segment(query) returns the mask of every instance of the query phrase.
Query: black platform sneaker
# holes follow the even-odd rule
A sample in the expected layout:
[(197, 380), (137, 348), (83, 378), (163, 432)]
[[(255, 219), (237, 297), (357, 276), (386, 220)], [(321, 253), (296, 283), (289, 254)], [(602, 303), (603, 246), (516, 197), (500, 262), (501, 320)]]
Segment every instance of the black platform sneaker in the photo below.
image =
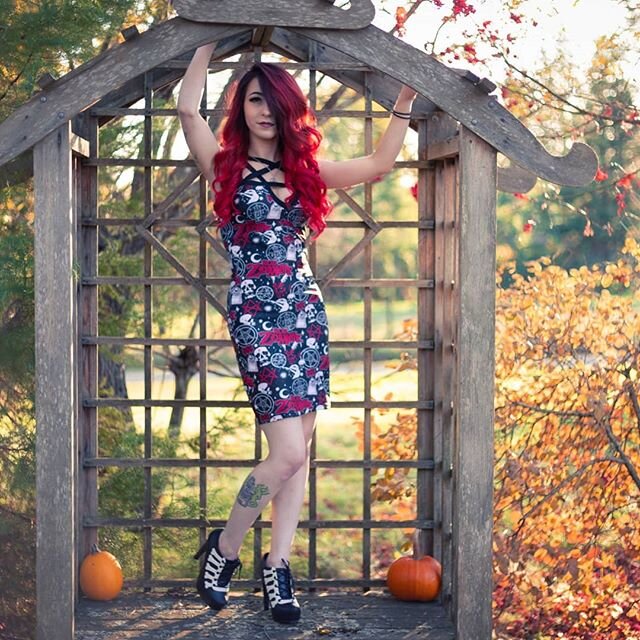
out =
[(269, 554), (265, 553), (263, 557), (261, 570), (264, 607), (265, 612), (270, 608), (274, 620), (281, 623), (292, 623), (300, 620), (301, 612), (300, 606), (294, 594), (294, 582), (289, 563), (283, 559), (285, 566), (276, 568), (265, 565)]
[(217, 610), (224, 608), (228, 602), (229, 583), (236, 569), (241, 570), (242, 564), (240, 560), (228, 560), (221, 553), (219, 547), (219, 540), (222, 529), (212, 531), (203, 545), (193, 557), (198, 560), (202, 554), (208, 552), (202, 565), (196, 583), (198, 593), (204, 602), (210, 607)]

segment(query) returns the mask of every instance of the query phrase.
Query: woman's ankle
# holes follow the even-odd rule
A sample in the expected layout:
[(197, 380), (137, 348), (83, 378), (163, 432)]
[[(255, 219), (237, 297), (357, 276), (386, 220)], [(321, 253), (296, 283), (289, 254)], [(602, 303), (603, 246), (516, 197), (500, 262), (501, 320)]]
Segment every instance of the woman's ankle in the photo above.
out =
[[(270, 568), (284, 568), (285, 566), (283, 560), (286, 560), (288, 563), (288, 559), (282, 558), (275, 560), (278, 556), (270, 553), (269, 554), (266, 560), (265, 565)], [(273, 556), (274, 560), (271, 560)]]
[(219, 550), (225, 559), (230, 560), (234, 560), (238, 559), (238, 550), (235, 549), (227, 544), (225, 534), (225, 530), (223, 529), (220, 535), (218, 540), (218, 544)]

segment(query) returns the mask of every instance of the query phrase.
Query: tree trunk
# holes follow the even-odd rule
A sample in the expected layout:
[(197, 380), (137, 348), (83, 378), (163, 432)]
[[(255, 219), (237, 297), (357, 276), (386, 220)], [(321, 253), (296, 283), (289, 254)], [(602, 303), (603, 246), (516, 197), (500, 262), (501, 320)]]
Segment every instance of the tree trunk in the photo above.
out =
[[(169, 360), (168, 367), (175, 377), (175, 389), (174, 400), (182, 400), (186, 399), (188, 385), (190, 380), (199, 370), (198, 352), (194, 346), (187, 346), (180, 350), (179, 354), (172, 356)], [(180, 437), (184, 411), (183, 405), (173, 407), (168, 428), (168, 435), (171, 440), (176, 440)]]
[[(98, 368), (100, 385), (100, 389), (107, 389), (112, 391), (113, 397), (120, 398), (128, 398), (128, 393), (125, 376), (126, 368), (124, 364), (99, 354), (98, 363)], [(126, 420), (127, 424), (133, 424), (133, 417), (131, 407), (118, 407), (123, 414)]]

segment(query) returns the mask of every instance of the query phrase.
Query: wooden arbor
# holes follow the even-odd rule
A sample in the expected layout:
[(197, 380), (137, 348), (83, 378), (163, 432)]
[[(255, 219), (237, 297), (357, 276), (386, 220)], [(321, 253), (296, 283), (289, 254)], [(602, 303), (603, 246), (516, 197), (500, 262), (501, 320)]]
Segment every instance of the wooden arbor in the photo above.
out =
[[(163, 213), (179, 193), (178, 189), (159, 205), (153, 205), (152, 168), (161, 164), (151, 154), (153, 92), (181, 77), (194, 47), (217, 40), (214, 68), (232, 55), (247, 50), (278, 52), (309, 72), (311, 105), (315, 106), (316, 75), (323, 73), (364, 94), (365, 148), (370, 149), (374, 102), (389, 109), (402, 81), (420, 92), (412, 124), (419, 136), (419, 157), (411, 166), (418, 174), (418, 218), (398, 225), (416, 230), (418, 254), (417, 276), (410, 284), (416, 289), (418, 332), (415, 341), (395, 341), (392, 346), (415, 350), (418, 364), (418, 394), (412, 401), (384, 403), (373, 398), (370, 391), (373, 350), (390, 344), (371, 337), (371, 293), (373, 286), (407, 286), (407, 281), (379, 281), (371, 273), (372, 238), (390, 223), (374, 219), (371, 184), (365, 188), (364, 207), (350, 201), (365, 235), (352, 251), (318, 279), (326, 294), (334, 286), (361, 286), (366, 314), (363, 340), (337, 342), (331, 346), (363, 349), (365, 390), (363, 401), (333, 404), (363, 409), (365, 453), (360, 461), (312, 461), (309, 520), (300, 524), (309, 531), (309, 574), (302, 586), (348, 585), (377, 586), (382, 582), (371, 578), (371, 535), (378, 527), (418, 527), (428, 550), (443, 563), (442, 603), (453, 621), (457, 638), (478, 640), (491, 638), (491, 538), (492, 522), (495, 187), (524, 192), (533, 184), (515, 170), (497, 171), (496, 154), (500, 152), (537, 176), (561, 184), (587, 184), (596, 172), (596, 157), (587, 146), (576, 143), (566, 157), (554, 157), (489, 94), (492, 84), (460, 74), (370, 25), (370, 3), (353, 1), (350, 15), (319, 0), (303, 11), (281, 0), (244, 0), (240, 16), (236, 2), (175, 0), (180, 16), (144, 33), (125, 32), (126, 41), (56, 81), (43, 84), (43, 90), (0, 125), (0, 165), (20, 166), (33, 148), (36, 207), (36, 253), (38, 600), (38, 637), (52, 639), (73, 637), (77, 564), (103, 525), (139, 527), (143, 532), (143, 585), (152, 587), (152, 533), (157, 527), (176, 526), (204, 531), (203, 518), (160, 523), (150, 516), (151, 472), (159, 466), (189, 466), (200, 473), (200, 504), (206, 508), (206, 469), (223, 466), (252, 466), (262, 453), (258, 444), (254, 460), (220, 461), (207, 458), (206, 418), (201, 418), (200, 456), (187, 462), (153, 458), (151, 410), (163, 402), (153, 397), (150, 375), (152, 350), (163, 341), (151, 334), (152, 287), (176, 281), (196, 289), (203, 317), (209, 308), (225, 311), (211, 288), (226, 281), (207, 272), (205, 257), (195, 270), (186, 268), (153, 233), (163, 225)], [(128, 282), (144, 288), (145, 310), (144, 335), (137, 338), (98, 335), (97, 290), (111, 281), (99, 274), (97, 239), (102, 224), (98, 202), (98, 168), (117, 163), (144, 168), (145, 209), (126, 222), (144, 239), (144, 274)], [(315, 512), (315, 472), (323, 466), (362, 469), (364, 494), (362, 518), (354, 523), (362, 530), (362, 579), (329, 581), (316, 577), (316, 542), (323, 529), (353, 528), (354, 521), (322, 522)], [(97, 350), (105, 344), (139, 344), (145, 353), (145, 395), (139, 400), (98, 398)], [(372, 518), (369, 489), (374, 465), (416, 469), (418, 494), (415, 520), (385, 523)], [(100, 408), (119, 405), (143, 407), (145, 418), (145, 454), (140, 460), (100, 459), (97, 446)], [(103, 466), (143, 468), (145, 476), (144, 515), (134, 520), (102, 519), (97, 515), (97, 472)], [(377, 408), (400, 407), (417, 412), (416, 459), (407, 461), (373, 461), (371, 455), (371, 415)], [(99, 156), (99, 126), (122, 114), (143, 116), (146, 136), (144, 157), (128, 161)], [(198, 255), (220, 249), (206, 228), (207, 193), (201, 188), (198, 218), (184, 223), (199, 232)], [(339, 269), (362, 250), (365, 254), (365, 272), (360, 280), (339, 280)], [(201, 408), (235, 404), (207, 398), (205, 366), (200, 367), (200, 400), (180, 403)], [(194, 345), (204, 366), (207, 350), (218, 343), (207, 338), (204, 322), (198, 338), (173, 342)], [(175, 270), (175, 278), (155, 278), (151, 268), (153, 254), (162, 256)], [(259, 554), (260, 532), (269, 523), (257, 522), (253, 551)], [(202, 22), (214, 16), (228, 24)], [(142, 111), (130, 106), (144, 98)], [(337, 197), (350, 202), (345, 191)], [(183, 189), (197, 177), (195, 171)]]

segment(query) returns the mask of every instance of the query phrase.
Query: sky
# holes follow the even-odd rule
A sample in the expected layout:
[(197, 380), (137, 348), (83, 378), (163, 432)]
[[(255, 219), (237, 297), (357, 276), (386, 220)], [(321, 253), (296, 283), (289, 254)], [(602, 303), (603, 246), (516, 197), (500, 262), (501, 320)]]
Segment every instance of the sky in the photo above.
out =
[[(512, 24), (517, 38), (511, 49), (524, 69), (535, 69), (544, 52), (552, 57), (560, 42), (566, 40), (578, 73), (580, 69), (586, 69), (595, 51), (595, 41), (599, 36), (609, 34), (624, 27), (626, 12), (623, 6), (614, 0), (526, 0), (526, 14), (534, 16), (539, 25), (534, 28)], [(432, 38), (435, 29), (442, 19), (444, 9), (438, 9), (430, 2), (425, 2), (409, 20), (405, 40), (421, 49), (425, 40)], [(476, 13), (462, 21), (471, 19), (479, 24), (486, 20), (495, 20), (502, 16), (509, 24), (508, 12), (503, 11), (505, 3), (500, 0), (469, 0), (476, 8)], [(442, 41), (444, 47), (450, 42), (461, 42), (460, 26), (451, 24), (442, 29), (437, 41)], [(378, 10), (373, 24), (385, 30), (391, 29), (395, 22), (393, 16)], [(502, 66), (496, 63), (489, 76), (498, 83), (502, 81)], [(637, 84), (639, 60), (635, 59), (627, 62), (627, 72), (636, 74)], [(399, 0), (398, 5), (408, 4)]]

